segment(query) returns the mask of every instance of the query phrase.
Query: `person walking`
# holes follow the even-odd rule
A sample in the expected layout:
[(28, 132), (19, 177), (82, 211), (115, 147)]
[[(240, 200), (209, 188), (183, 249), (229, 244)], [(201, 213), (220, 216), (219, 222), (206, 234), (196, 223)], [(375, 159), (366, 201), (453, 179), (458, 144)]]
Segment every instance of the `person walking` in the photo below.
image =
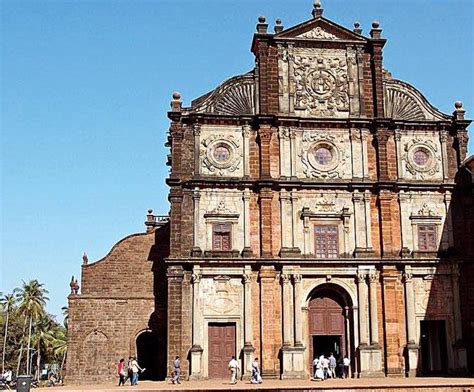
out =
[(337, 362), (332, 352), (331, 351), (329, 358), (328, 357), (329, 365), (329, 377), (332, 378), (336, 378), (336, 370)]
[(124, 386), (125, 382), (126, 374), (125, 369), (124, 358), (121, 358), (117, 366), (117, 372), (119, 377), (119, 381), (118, 386)]
[(133, 357), (131, 362), (132, 374), (132, 378), (131, 385), (137, 385), (138, 383), (138, 373), (145, 370), (139, 366), (139, 365), (136, 359), (136, 357)]
[(322, 366), (321, 357), (318, 359), (319, 358), (315, 358), (313, 361), (313, 366), (315, 370), (314, 375), (314, 380), (319, 380), (323, 381), (324, 379), (324, 375)]
[(131, 363), (133, 358), (130, 356), (129, 356), (127, 364), (127, 375), (124, 382), (127, 382), (127, 380), (130, 380), (131, 385), (133, 385), (132, 382), (133, 373)]
[(172, 383), (175, 384), (175, 383), (180, 384), (180, 357), (178, 356), (176, 356), (174, 361), (173, 362), (173, 374)]
[(348, 378), (349, 377), (350, 367), (350, 360), (347, 355), (343, 357), (344, 374), (344, 378)]
[(258, 360), (256, 357), (252, 363), (252, 368), (251, 383), (254, 384), (258, 384), (262, 383), (262, 378), (260, 372)]
[(235, 357), (236, 356), (232, 356), (231, 360), (230, 360), (228, 365), (229, 369), (231, 372), (231, 384), (235, 384), (237, 383), (237, 379), (238, 363)]

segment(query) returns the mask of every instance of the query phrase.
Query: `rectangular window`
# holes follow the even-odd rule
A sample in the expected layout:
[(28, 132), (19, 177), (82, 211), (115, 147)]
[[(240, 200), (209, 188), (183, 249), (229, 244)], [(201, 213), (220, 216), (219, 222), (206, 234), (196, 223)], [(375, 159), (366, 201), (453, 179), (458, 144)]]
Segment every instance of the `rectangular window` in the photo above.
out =
[(337, 226), (323, 225), (316, 225), (315, 228), (315, 252), (316, 258), (338, 258), (338, 231)]
[(436, 225), (418, 225), (418, 251), (437, 251)]
[(212, 246), (213, 250), (218, 251), (228, 251), (232, 250), (231, 241), (231, 223), (218, 223), (213, 225), (212, 242)]

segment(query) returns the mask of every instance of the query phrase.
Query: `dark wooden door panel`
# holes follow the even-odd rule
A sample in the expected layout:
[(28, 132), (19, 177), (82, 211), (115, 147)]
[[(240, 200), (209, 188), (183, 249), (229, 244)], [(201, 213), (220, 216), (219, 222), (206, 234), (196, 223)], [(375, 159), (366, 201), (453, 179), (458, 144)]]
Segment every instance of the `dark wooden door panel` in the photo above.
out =
[(230, 359), (235, 353), (235, 348), (236, 344), (235, 339), (235, 323), (213, 323), (209, 325), (208, 334), (209, 340), (208, 344), (209, 348), (209, 378), (226, 378), (230, 375), (227, 366)]

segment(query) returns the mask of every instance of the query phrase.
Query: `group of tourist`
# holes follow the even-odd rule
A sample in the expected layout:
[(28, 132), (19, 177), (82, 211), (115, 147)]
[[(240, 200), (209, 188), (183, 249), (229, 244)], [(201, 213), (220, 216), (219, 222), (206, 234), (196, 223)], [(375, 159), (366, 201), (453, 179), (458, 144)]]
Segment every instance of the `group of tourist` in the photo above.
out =
[(130, 385), (138, 385), (138, 376), (139, 372), (142, 372), (146, 370), (145, 368), (141, 368), (138, 363), (136, 357), (130, 356), (128, 360), (127, 367), (125, 366), (125, 362), (124, 358), (121, 358), (117, 366), (117, 372), (119, 377), (119, 381), (118, 386), (124, 386), (127, 381), (130, 380)]
[[(260, 373), (260, 369), (258, 361), (258, 358), (254, 358), (254, 360), (252, 363), (251, 368), (252, 366), (250, 382), (253, 384), (258, 384), (262, 383), (262, 378)], [(231, 373), (231, 384), (235, 384), (237, 383), (237, 379), (239, 367), (238, 362), (235, 357), (236, 356), (232, 356), (231, 360), (229, 362), (228, 367)]]
[(329, 378), (345, 378), (349, 377), (350, 360), (347, 355), (343, 358), (337, 361), (332, 352), (329, 357), (325, 357), (323, 354), (313, 360), (314, 380), (319, 380), (323, 381)]

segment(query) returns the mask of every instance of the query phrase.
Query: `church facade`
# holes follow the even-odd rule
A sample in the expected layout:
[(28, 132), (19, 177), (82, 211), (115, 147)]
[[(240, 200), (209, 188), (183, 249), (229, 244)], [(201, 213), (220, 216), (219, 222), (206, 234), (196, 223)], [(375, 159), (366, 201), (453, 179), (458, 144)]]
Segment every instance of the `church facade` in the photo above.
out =
[(374, 22), (368, 36), (364, 36), (358, 22), (350, 30), (324, 18), (321, 6), (315, 4), (311, 19), (286, 30), (278, 19), (271, 33), (264, 17), (259, 18), (251, 48), (256, 67), (246, 74), (235, 76), (183, 108), (180, 93), (174, 93), (169, 114), (169, 218), (147, 214), (147, 233), (130, 236), (119, 242), (103, 260), (83, 264), (80, 295), (75, 287), (69, 298), (70, 340), (67, 368), (69, 381), (102, 381), (114, 377), (116, 360), (136, 354), (141, 365), (149, 370), (143, 376), (159, 380), (170, 374), (172, 358), (181, 356), (184, 378), (197, 379), (228, 377), (227, 362), (233, 354), (240, 361), (243, 378), (250, 376), (252, 358), (259, 357), (264, 378), (310, 378), (313, 357), (332, 352), (338, 358), (349, 356), (353, 377), (430, 375), (465, 373), (474, 360), (472, 348), (473, 303), (467, 303), (472, 286), (472, 239), (456, 225), (456, 219), (473, 220), (472, 185), (469, 175), (461, 188), (456, 184), (458, 173), (472, 166), (464, 164), (467, 151), (467, 125), (461, 102), (456, 102), (454, 114), (441, 113), (412, 85), (394, 78), (383, 66), (384, 40), (379, 23)]

